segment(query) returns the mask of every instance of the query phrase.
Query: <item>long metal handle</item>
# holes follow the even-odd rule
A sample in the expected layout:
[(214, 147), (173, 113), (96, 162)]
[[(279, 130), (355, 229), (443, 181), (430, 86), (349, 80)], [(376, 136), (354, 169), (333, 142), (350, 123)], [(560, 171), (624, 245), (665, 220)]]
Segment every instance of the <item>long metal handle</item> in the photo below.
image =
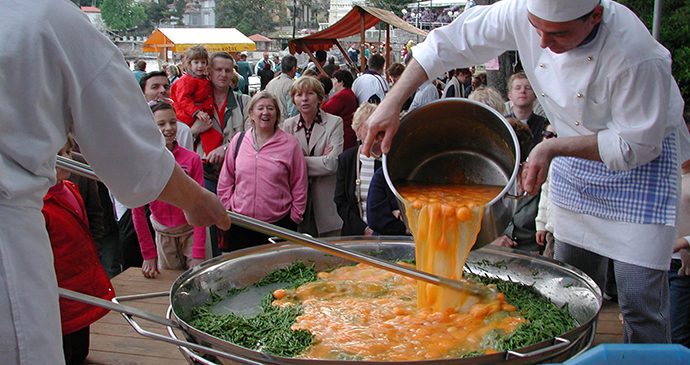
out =
[(93, 171), (89, 165), (61, 156), (57, 156), (56, 165), (60, 168), (81, 176), (86, 177), (93, 180), (100, 181), (98, 177)]
[(541, 349), (536, 350), (528, 353), (521, 353), (517, 351), (513, 350), (508, 351), (506, 355), (506, 361), (512, 356), (522, 358), (527, 358), (536, 356), (544, 354), (548, 352), (556, 351), (568, 347), (571, 343), (571, 341), (567, 339), (559, 337), (554, 337), (554, 344)]
[(495, 293), (486, 287), (458, 281), (438, 276), (387, 261), (342, 247), (281, 227), (233, 212), (228, 211), (228, 214), (234, 224), (263, 233), (279, 237), (286, 240), (311, 247), (334, 255), (346, 259), (370, 265), (408, 277), (418, 280), (433, 284), (451, 288), (461, 291), (469, 291), (475, 294), (486, 296), (493, 296)]
[(88, 295), (61, 288), (58, 288), (58, 292), (61, 297), (89, 304), (114, 311), (131, 316), (135, 316), (146, 320), (166, 326), (177, 328), (180, 328), (178, 324), (168, 319), (144, 311), (139, 309), (106, 300)]
[[(438, 276), (376, 258), (365, 254), (343, 248), (309, 236), (249, 217), (233, 212), (227, 211), (233, 223), (253, 230), (318, 249), (352, 261), (367, 264), (411, 278), (433, 284), (454, 289), (460, 291), (465, 291), (484, 296), (493, 296), (495, 293), (486, 287), (458, 281)], [(93, 179), (98, 180), (90, 166), (57, 155), (57, 166), (68, 171)]]

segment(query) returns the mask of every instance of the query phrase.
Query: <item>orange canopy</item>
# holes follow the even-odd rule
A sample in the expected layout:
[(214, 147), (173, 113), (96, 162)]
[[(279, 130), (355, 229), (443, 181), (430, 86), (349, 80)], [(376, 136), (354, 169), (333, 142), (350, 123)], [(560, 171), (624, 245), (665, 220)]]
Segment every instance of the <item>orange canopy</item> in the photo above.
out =
[(319, 32), (301, 38), (297, 38), (289, 41), (289, 49), (291, 54), (305, 52), (306, 47), (312, 53), (318, 50), (328, 50), (338, 43), (338, 39), (344, 38), (358, 34), (376, 25), (382, 21), (392, 26), (420, 36), (426, 37), (428, 33), (406, 22), (391, 11), (373, 7), (357, 5), (341, 19), (331, 26)]

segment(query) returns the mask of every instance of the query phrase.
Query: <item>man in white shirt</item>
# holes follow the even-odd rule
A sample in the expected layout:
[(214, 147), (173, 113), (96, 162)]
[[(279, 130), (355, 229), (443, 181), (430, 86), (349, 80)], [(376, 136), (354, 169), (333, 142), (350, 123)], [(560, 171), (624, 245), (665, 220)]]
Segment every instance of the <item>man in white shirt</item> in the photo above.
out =
[(157, 199), (182, 208), (190, 224), (197, 226), (216, 224), (227, 230), (230, 222), (220, 201), (184, 173), (164, 145), (164, 140), (119, 50), (91, 24), (86, 15), (70, 1), (36, 0), (28, 7), (23, 0), (5, 0), (0, 14), (0, 36), (6, 44), (0, 49), (0, 77), (3, 81), (0, 85), (0, 204), (0, 364), (64, 364), (58, 296), (52, 251), (41, 211), (43, 198), (49, 187), (55, 184), (56, 153), (66, 144), (68, 131), (73, 130), (84, 156), (111, 191), (128, 206), (140, 206)]
[(431, 102), (439, 99), (438, 89), (436, 87), (430, 80), (426, 80), (417, 90), (415, 94), (412, 102), (408, 111), (412, 111), (427, 104)]
[(413, 49), (414, 58), (393, 90), (370, 118), (370, 130), (363, 150), (368, 151), (377, 133), (385, 131), (381, 149), (386, 153), (399, 123), (398, 111), (404, 99), (426, 79), (440, 75), (444, 70), (485, 62), (506, 50), (517, 49), (531, 85), (559, 136), (539, 143), (532, 151), (522, 171), (522, 187), (535, 195), (552, 165), (551, 188), (557, 259), (570, 263), (584, 271), (603, 287), (607, 258), (613, 259), (619, 291), (619, 305), (624, 318), (624, 342), (670, 342), (667, 270), (675, 236), (680, 163), (690, 158), (690, 138), (682, 120), (682, 96), (671, 74), (671, 54), (654, 40), (636, 15), (623, 6), (609, 0), (504, 0), (488, 6), (477, 6), (465, 12), (448, 26), (433, 30), (424, 42)]
[(356, 96), (360, 105), (365, 102), (369, 102), (375, 104), (379, 104), (384, 98), (389, 88), (387, 81), (381, 76), (383, 72), (385, 64), (385, 59), (380, 55), (376, 54), (371, 56), (368, 61), (369, 68), (355, 80), (352, 86), (352, 90)]

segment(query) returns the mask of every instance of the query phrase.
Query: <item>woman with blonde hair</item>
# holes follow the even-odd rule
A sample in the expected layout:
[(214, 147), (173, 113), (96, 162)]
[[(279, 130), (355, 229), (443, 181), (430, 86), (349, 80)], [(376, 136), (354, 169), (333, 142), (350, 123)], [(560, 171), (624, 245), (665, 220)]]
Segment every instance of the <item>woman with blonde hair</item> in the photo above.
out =
[[(336, 177), (335, 197), (334, 198), (338, 213), (343, 222), (341, 232), (342, 236), (357, 235), (371, 235), (375, 232), (369, 227), (367, 217), (367, 198), (370, 184), (375, 171), (381, 167), (381, 162), (372, 157), (367, 157), (362, 150), (361, 143), (346, 150), (338, 156), (338, 167)], [(366, 138), (368, 125), (367, 120), (377, 106), (366, 101), (355, 111), (351, 128), (355, 131), (358, 141), (362, 141)]]
[[(226, 208), (232, 211), (289, 229), (296, 230), (298, 225), (302, 221), (307, 201), (307, 167), (300, 146), (295, 138), (279, 128), (280, 112), (278, 101), (272, 94), (266, 91), (261, 91), (252, 98), (249, 104), (249, 111), (251, 127), (248, 131), (239, 133), (234, 136), (226, 152), (217, 187), (218, 196)], [(267, 243), (268, 235), (234, 225), (224, 234), (222, 251), (230, 251)]]
[(300, 231), (316, 236), (338, 236), (343, 223), (337, 214), (334, 200), (334, 193), (336, 181), (337, 159), (343, 148), (343, 118), (324, 112), (320, 107), (326, 93), (320, 81), (313, 77), (301, 77), (291, 85), (290, 96), (299, 113), (294, 117), (286, 119), (282, 127), (284, 131), (295, 136), (305, 157), (309, 179), (309, 193), (304, 220), (300, 226)]
[(492, 87), (481, 86), (473, 91), (468, 97), (468, 99), (478, 101), (491, 107), (495, 110), (502, 115), (505, 115), (505, 101), (498, 90), (496, 88)]

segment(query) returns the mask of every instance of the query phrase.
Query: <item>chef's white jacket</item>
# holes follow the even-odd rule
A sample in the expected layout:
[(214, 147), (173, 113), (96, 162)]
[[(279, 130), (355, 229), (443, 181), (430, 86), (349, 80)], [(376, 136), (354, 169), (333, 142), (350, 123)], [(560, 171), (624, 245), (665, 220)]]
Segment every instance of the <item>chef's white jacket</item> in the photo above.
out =
[[(540, 47), (540, 38), (529, 22), (525, 0), (504, 0), (489, 6), (477, 6), (467, 11), (448, 26), (433, 30), (424, 42), (413, 48), (413, 55), (430, 78), (440, 75), (446, 70), (480, 64), (497, 56), (507, 50), (517, 50), (533, 89), (560, 137), (597, 135), (600, 156), (606, 166), (613, 170), (627, 170), (647, 163), (659, 156), (664, 138), (676, 132), (677, 142), (680, 146), (679, 161), (690, 159), (690, 139), (682, 117), (683, 103), (679, 89), (671, 74), (671, 59), (669, 51), (655, 41), (634, 13), (620, 4), (603, 0), (604, 14), (597, 35), (590, 43), (561, 54)], [(554, 206), (555, 238), (603, 255), (638, 265), (658, 269), (667, 266), (676, 229), (670, 226), (630, 224), (577, 214)]]
[(41, 211), (42, 199), (55, 181), (55, 155), (65, 144), (68, 131), (73, 130), (84, 156), (109, 188), (121, 201), (130, 206), (140, 206), (156, 199), (171, 176), (175, 161), (172, 155), (164, 147), (164, 140), (157, 128), (139, 87), (124, 61), (121, 52), (90, 23), (86, 15), (71, 2), (64, 0), (39, 0), (28, 3), (18, 0), (3, 0), (0, 19), (0, 155), (0, 364), (59, 364), (64, 362), (62, 351), (58, 300), (52, 253)]

